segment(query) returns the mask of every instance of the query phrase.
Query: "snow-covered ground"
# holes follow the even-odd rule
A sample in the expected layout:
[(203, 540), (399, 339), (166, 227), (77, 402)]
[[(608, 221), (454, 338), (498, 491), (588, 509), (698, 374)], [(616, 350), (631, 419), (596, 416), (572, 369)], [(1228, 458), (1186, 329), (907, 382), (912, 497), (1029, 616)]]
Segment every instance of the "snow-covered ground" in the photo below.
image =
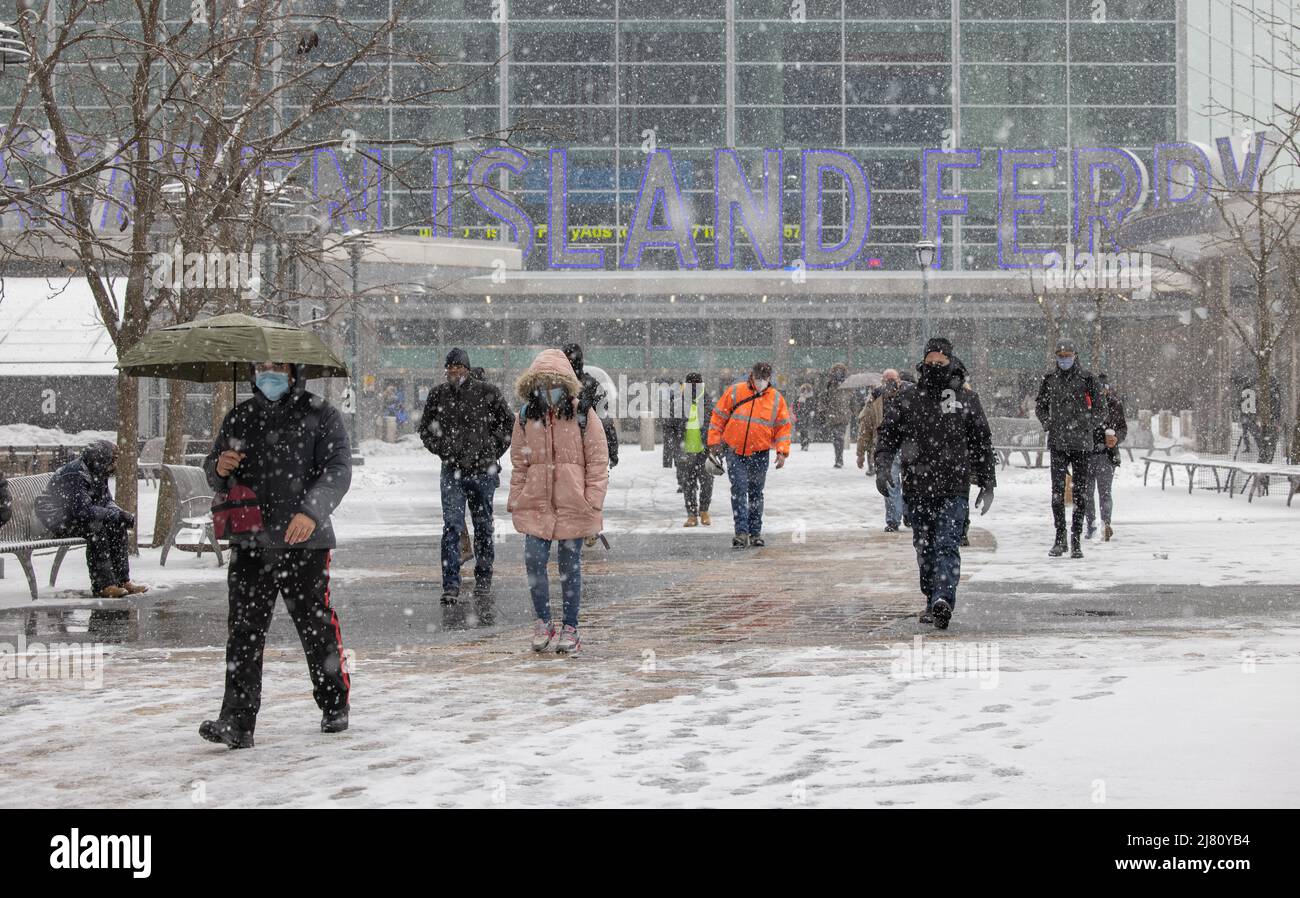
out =
[[(1175, 622), (1157, 635), (1123, 630), (998, 636), (997, 682), (909, 677), (891, 662), (911, 636), (811, 650), (763, 649), (762, 670), (656, 693), (653, 674), (643, 678), (649, 697), (625, 701), (641, 658), (580, 657), (569, 663), (470, 645), (372, 653), (359, 669), (352, 731), (340, 737), (319, 736), (302, 660), (292, 649), (268, 653), (264, 715), (255, 751), (228, 753), (196, 739), (195, 722), (219, 701), (220, 632), (193, 649), (110, 649), (107, 687), (93, 691), (59, 681), (3, 686), (0, 704), (11, 776), (0, 778), (0, 805), (66, 804), (190, 806), (197, 798), (214, 805), (664, 805), (1295, 806), (1300, 800), (1292, 756), (1300, 738), (1300, 628), (1284, 622), (1184, 631)], [(1211, 492), (1141, 485), (1141, 465), (1126, 461), (1115, 479), (1115, 542), (1089, 544), (1084, 562), (1047, 560), (1051, 529), (1046, 470), (1002, 470), (993, 511), (974, 523), (994, 535), (995, 550), (968, 552), (963, 572), (975, 584), (1021, 584), (1092, 595), (1117, 585), (1275, 585), (1283, 607), (1293, 607), (1300, 571), (1294, 536), (1300, 513), (1278, 490), (1251, 503)], [(436, 462), (411, 440), (396, 446), (371, 447), (336, 520), (341, 540), (435, 535), (440, 527)], [(832, 470), (829, 446), (817, 445), (768, 477), (767, 532), (878, 530), (884, 521), (872, 480), (854, 467)], [(713, 505), (720, 528), (686, 530), (673, 476), (654, 454), (627, 445), (614, 475), (606, 509), (607, 531), (672, 534), (681, 539), (724, 539), (728, 514), (724, 478)], [(160, 570), (156, 550), (144, 550), (133, 571), (162, 591), (225, 576), (210, 556), (176, 555)], [(11, 559), (0, 587), (0, 606), (31, 607), (21, 575)], [(79, 556), (67, 561), (54, 602), (86, 601), (64, 591), (88, 588)], [(733, 655), (713, 649), (688, 660), (697, 669), (726, 671)], [(497, 498), (499, 519), (508, 530), (506, 474)], [(960, 633), (927, 644), (971, 645)], [(141, 523), (150, 526), (152, 493), (146, 490)], [(381, 578), (385, 570), (352, 570), (345, 576)], [(998, 603), (985, 592), (968, 615)]]

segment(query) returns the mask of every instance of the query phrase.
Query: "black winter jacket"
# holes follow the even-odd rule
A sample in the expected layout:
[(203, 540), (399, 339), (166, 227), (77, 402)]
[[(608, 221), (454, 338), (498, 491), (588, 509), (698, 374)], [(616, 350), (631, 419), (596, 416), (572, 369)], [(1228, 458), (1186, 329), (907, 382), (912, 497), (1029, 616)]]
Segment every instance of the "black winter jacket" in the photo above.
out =
[(45, 527), (55, 534), (82, 530), (87, 527), (120, 519), (126, 512), (116, 505), (108, 488), (108, 480), (112, 473), (111, 467), (113, 444), (102, 441), (98, 441), (86, 447), (79, 458), (65, 464), (58, 469), (35, 505), (36, 516)]
[[(292, 392), (273, 403), (259, 391), (227, 413), (214, 444), (203, 464), (210, 487), (221, 491), (240, 483), (256, 493), (264, 527), (256, 534), (239, 537), (244, 544), (261, 548), (290, 549), (328, 549), (337, 546), (330, 516), (345, 496), (351, 483), (351, 446), (341, 413), (322, 398), (305, 390), (305, 381), (295, 376)], [(301, 512), (317, 523), (309, 540), (290, 546), (284, 541), (285, 531), (294, 515)], [(217, 457), (228, 448), (247, 454), (229, 478), (221, 478), (216, 471)]]
[(971, 483), (983, 488), (996, 486), (996, 464), (991, 433), (977, 393), (963, 388), (966, 370), (954, 357), (948, 378), (937, 384), (923, 382), (912, 389), (903, 389), (885, 402), (883, 420), (877, 432), (875, 459), (877, 470), (889, 471), (896, 453), (900, 458), (902, 473), (902, 491), (907, 500), (968, 496)]
[(619, 443), (615, 426), (605, 407), (606, 395), (601, 383), (593, 376), (581, 370), (576, 372), (581, 380), (582, 388), (579, 397), (578, 415), (580, 420), (585, 420), (587, 409), (596, 411), (601, 422), (607, 443), (610, 469), (617, 465)]
[(421, 439), (428, 450), (439, 457), (449, 469), (470, 476), (499, 473), (499, 459), (509, 449), (515, 416), (496, 386), (475, 378), (468, 378), (458, 387), (444, 381), (429, 392), (418, 430)]
[(1105, 417), (1102, 423), (1094, 433), (1093, 453), (1108, 453), (1117, 458), (1119, 449), (1108, 450), (1105, 444), (1105, 430), (1114, 430), (1118, 445), (1123, 443), (1127, 435), (1127, 425), (1124, 404), (1118, 394), (1110, 390), (1104, 390), (1106, 405)]
[(1094, 434), (1106, 419), (1106, 401), (1099, 382), (1091, 373), (1075, 364), (1069, 371), (1055, 370), (1044, 376), (1036, 401), (1036, 416), (1048, 436), (1047, 444), (1049, 449), (1090, 453), (1094, 447)]

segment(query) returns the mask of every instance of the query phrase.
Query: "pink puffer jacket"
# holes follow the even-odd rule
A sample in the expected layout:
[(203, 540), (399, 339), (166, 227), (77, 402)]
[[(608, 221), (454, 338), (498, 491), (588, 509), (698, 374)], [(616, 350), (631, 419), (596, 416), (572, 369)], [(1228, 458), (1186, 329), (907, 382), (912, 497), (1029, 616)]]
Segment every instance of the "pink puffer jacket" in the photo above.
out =
[[(522, 409), (515, 420), (511, 445), (512, 472), (507, 508), (518, 532), (546, 539), (570, 539), (593, 536), (602, 531), (602, 510), (608, 484), (608, 450), (602, 426), (593, 409), (588, 411), (587, 427), (580, 428), (577, 418), (564, 418), (548, 410), (545, 420), (525, 420)], [(535, 388), (564, 387), (571, 403), (577, 404), (581, 385), (564, 353), (550, 348), (540, 353), (515, 386), (520, 399), (526, 403)]]

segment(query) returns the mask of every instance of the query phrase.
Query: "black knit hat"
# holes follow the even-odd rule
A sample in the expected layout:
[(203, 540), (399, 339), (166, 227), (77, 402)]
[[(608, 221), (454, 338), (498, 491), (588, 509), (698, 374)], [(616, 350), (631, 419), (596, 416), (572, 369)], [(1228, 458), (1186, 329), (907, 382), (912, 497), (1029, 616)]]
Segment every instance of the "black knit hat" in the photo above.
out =
[(754, 364), (751, 372), (754, 377), (765, 378), (770, 378), (772, 371), (772, 367), (770, 363), (761, 361)]
[(454, 365), (460, 365), (468, 369), (471, 367), (470, 358), (467, 352), (463, 348), (455, 347), (449, 351), (446, 357), (445, 366), (449, 368)]
[(950, 359), (953, 357), (953, 348), (951, 343), (948, 339), (941, 337), (933, 337), (926, 342), (923, 354), (923, 358), (931, 353), (936, 351), (941, 353)]
[(1062, 352), (1077, 353), (1076, 346), (1073, 340), (1066, 338), (1062, 338), (1057, 341), (1055, 351), (1058, 354)]
[(701, 373), (693, 372), (688, 374), (685, 380), (686, 383), (695, 384), (700, 384), (703, 382)]

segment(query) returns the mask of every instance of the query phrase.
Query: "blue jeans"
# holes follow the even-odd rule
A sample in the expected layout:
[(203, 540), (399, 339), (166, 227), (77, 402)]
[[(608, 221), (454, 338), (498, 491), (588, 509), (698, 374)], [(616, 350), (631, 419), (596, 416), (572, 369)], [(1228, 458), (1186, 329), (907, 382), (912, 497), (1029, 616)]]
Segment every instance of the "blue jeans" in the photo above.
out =
[[(532, 600), (537, 617), (548, 623), (551, 619), (547, 566), (552, 541), (533, 536), (528, 534), (525, 538), (524, 552), (526, 573)], [(558, 540), (558, 562), (562, 580), (563, 608), (563, 625), (577, 628), (581, 597), (581, 553), (583, 539)]]
[(442, 579), (444, 591), (458, 591), (460, 586), (460, 536), (465, 528), (465, 509), (468, 504), (474, 528), (475, 579), (482, 582), (492, 579), (494, 554), (493, 529), (493, 495), (499, 483), (499, 474), (463, 475), (444, 465), (440, 476), (440, 492), (444, 526), (441, 543)]
[(730, 483), (734, 528), (735, 535), (761, 535), (765, 480), (768, 469), (770, 449), (742, 456), (727, 448), (727, 471)]
[(905, 512), (901, 484), (901, 462), (897, 452), (892, 462), (889, 492), (885, 507), (887, 526), (898, 527), (902, 522), (905, 516)]
[(960, 540), (968, 508), (968, 499), (965, 495), (927, 498), (913, 498), (908, 504), (913, 530), (913, 543), (916, 551), (920, 578), (920, 587), (927, 600), (926, 606), (929, 610), (937, 600), (945, 600), (954, 609), (956, 592), (960, 576)]

